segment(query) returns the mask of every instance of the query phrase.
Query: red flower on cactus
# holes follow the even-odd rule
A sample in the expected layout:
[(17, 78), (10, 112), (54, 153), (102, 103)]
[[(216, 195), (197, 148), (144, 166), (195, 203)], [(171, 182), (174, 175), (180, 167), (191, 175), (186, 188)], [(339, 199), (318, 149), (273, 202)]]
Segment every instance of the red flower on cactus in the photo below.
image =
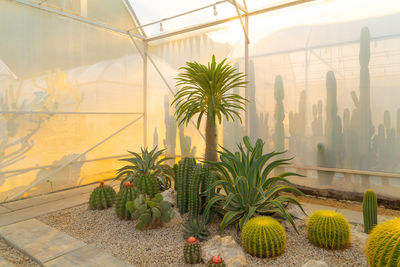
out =
[(211, 262), (214, 264), (221, 264), (223, 260), (222, 259), (220, 256), (214, 256), (211, 258)]
[(127, 187), (131, 186), (131, 183), (129, 181), (125, 181), (127, 182), (124, 182), (124, 186)]
[(197, 243), (198, 241), (195, 237), (191, 236), (193, 237), (189, 237), (186, 242), (190, 244)]
[(100, 185), (104, 185), (104, 180), (100, 180)]

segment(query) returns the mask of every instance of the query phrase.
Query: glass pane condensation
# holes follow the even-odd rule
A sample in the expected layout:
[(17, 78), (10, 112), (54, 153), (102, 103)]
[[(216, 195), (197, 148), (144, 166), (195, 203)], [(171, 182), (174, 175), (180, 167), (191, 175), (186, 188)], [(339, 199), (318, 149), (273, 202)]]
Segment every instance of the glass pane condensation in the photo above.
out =
[[(0, 202), (9, 199), (39, 180), (45, 179), (23, 196), (38, 194), (84, 184), (95, 181), (114, 177), (117, 159), (121, 155), (126, 154), (127, 149), (136, 151), (143, 145), (144, 133), (142, 116), (143, 108), (143, 60), (127, 36), (27, 6), (3, 0), (0, 4), (0, 33), (6, 41), (0, 43), (0, 155)], [(51, 177), (45, 178), (63, 164), (73, 161), (77, 156), (95, 146), (136, 119), (135, 123), (89, 152), (67, 167)]]

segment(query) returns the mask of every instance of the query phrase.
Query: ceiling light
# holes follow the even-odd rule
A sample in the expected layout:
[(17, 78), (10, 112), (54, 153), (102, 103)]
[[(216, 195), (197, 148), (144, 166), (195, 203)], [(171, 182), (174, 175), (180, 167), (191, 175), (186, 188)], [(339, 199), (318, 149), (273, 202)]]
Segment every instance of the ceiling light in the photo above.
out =
[(160, 22), (160, 32), (163, 32), (164, 31), (162, 22)]
[(213, 11), (214, 16), (217, 16), (218, 14), (216, 5), (214, 5), (213, 7), (214, 13)]

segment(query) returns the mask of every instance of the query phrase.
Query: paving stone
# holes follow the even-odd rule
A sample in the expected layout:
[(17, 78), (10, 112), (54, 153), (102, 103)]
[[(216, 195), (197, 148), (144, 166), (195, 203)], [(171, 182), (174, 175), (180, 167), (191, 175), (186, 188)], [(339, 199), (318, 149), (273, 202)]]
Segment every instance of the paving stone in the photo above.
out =
[(14, 265), (8, 261), (4, 259), (4, 258), (0, 256), (0, 267), (15, 267), (15, 265)]
[(86, 245), (85, 243), (78, 240), (47, 225), (35, 219), (32, 219), (6, 226), (0, 228), (0, 235), (14, 246), (37, 260), (43, 263)]
[(357, 224), (362, 224), (363, 226), (363, 216), (362, 212), (355, 211), (351, 210), (342, 209), (338, 209), (337, 212), (342, 214), (350, 223)]
[(59, 210), (71, 207), (85, 203), (89, 200), (86, 196), (77, 195), (69, 198), (62, 199), (47, 203), (31, 207), (24, 209), (11, 212), (4, 215), (0, 216), (0, 227), (22, 221), (34, 218), (38, 216)]
[(1, 205), (0, 206), (0, 214), (2, 214), (10, 212), (11, 210)]
[(100, 249), (97, 248), (93, 245), (87, 245), (87, 246), (77, 249), (64, 255), (50, 261), (44, 264), (44, 266), (49, 267), (73, 267), (77, 266), (84, 267), (96, 267), (100, 266), (127, 267), (131, 265), (123, 261), (116, 258)]

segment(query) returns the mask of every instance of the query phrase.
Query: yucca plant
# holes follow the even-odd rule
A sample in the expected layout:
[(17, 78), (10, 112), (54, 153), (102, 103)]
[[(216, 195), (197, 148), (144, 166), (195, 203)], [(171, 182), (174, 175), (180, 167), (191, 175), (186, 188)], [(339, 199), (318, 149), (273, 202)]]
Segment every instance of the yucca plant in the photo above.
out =
[(271, 171), (277, 167), (288, 165), (291, 159), (273, 158), (285, 152), (272, 152), (267, 154), (263, 154), (263, 148), (264, 144), (262, 140), (258, 139), (253, 147), (248, 136), (243, 137), (245, 148), (240, 143), (238, 146), (239, 151), (233, 153), (222, 147), (222, 151), (217, 152), (220, 154), (220, 162), (207, 162), (216, 168), (218, 172), (218, 180), (212, 184), (208, 190), (215, 190), (217, 186), (223, 188), (212, 198), (208, 202), (205, 209), (205, 217), (209, 213), (212, 208), (224, 215), (223, 219), (220, 225), (221, 230), (231, 224), (235, 224), (241, 229), (248, 220), (255, 216), (263, 215), (278, 216), (288, 220), (297, 232), (292, 216), (285, 209), (285, 204), (292, 203), (298, 206), (305, 213), (300, 203), (288, 193), (296, 194), (304, 196), (302, 192), (293, 186), (286, 178), (289, 176), (302, 176), (292, 172), (286, 172), (269, 178)]
[(206, 125), (205, 132), (206, 140), (205, 159), (209, 161), (217, 161), (217, 135), (216, 118), (220, 124), (223, 116), (228, 120), (234, 120), (235, 116), (241, 120), (239, 111), (244, 109), (246, 99), (239, 95), (231, 92), (231, 89), (236, 88), (245, 87), (247, 83), (245, 80), (245, 75), (229, 64), (225, 58), (218, 65), (213, 54), (212, 61), (207, 66), (196, 62), (187, 62), (185, 67), (180, 68), (181, 73), (178, 73), (176, 86), (181, 88), (176, 94), (175, 98), (171, 105), (175, 104), (176, 108), (175, 114), (179, 122), (179, 125), (184, 123), (187, 125), (194, 116), (198, 114), (197, 121), (197, 128), (199, 128), (202, 119), (205, 114), (206, 117)]
[(141, 176), (146, 176), (151, 175), (157, 179), (159, 183), (161, 191), (171, 187), (171, 179), (174, 175), (172, 168), (168, 165), (163, 163), (172, 158), (166, 157), (159, 159), (159, 157), (164, 153), (165, 149), (157, 151), (157, 146), (149, 152), (147, 148), (141, 148), (141, 154), (135, 152), (127, 151), (134, 157), (121, 159), (121, 161), (125, 161), (131, 163), (123, 167), (118, 170), (118, 174), (116, 178), (124, 177), (120, 185), (122, 189), (124, 182), (128, 181), (132, 183), (135, 178)]

